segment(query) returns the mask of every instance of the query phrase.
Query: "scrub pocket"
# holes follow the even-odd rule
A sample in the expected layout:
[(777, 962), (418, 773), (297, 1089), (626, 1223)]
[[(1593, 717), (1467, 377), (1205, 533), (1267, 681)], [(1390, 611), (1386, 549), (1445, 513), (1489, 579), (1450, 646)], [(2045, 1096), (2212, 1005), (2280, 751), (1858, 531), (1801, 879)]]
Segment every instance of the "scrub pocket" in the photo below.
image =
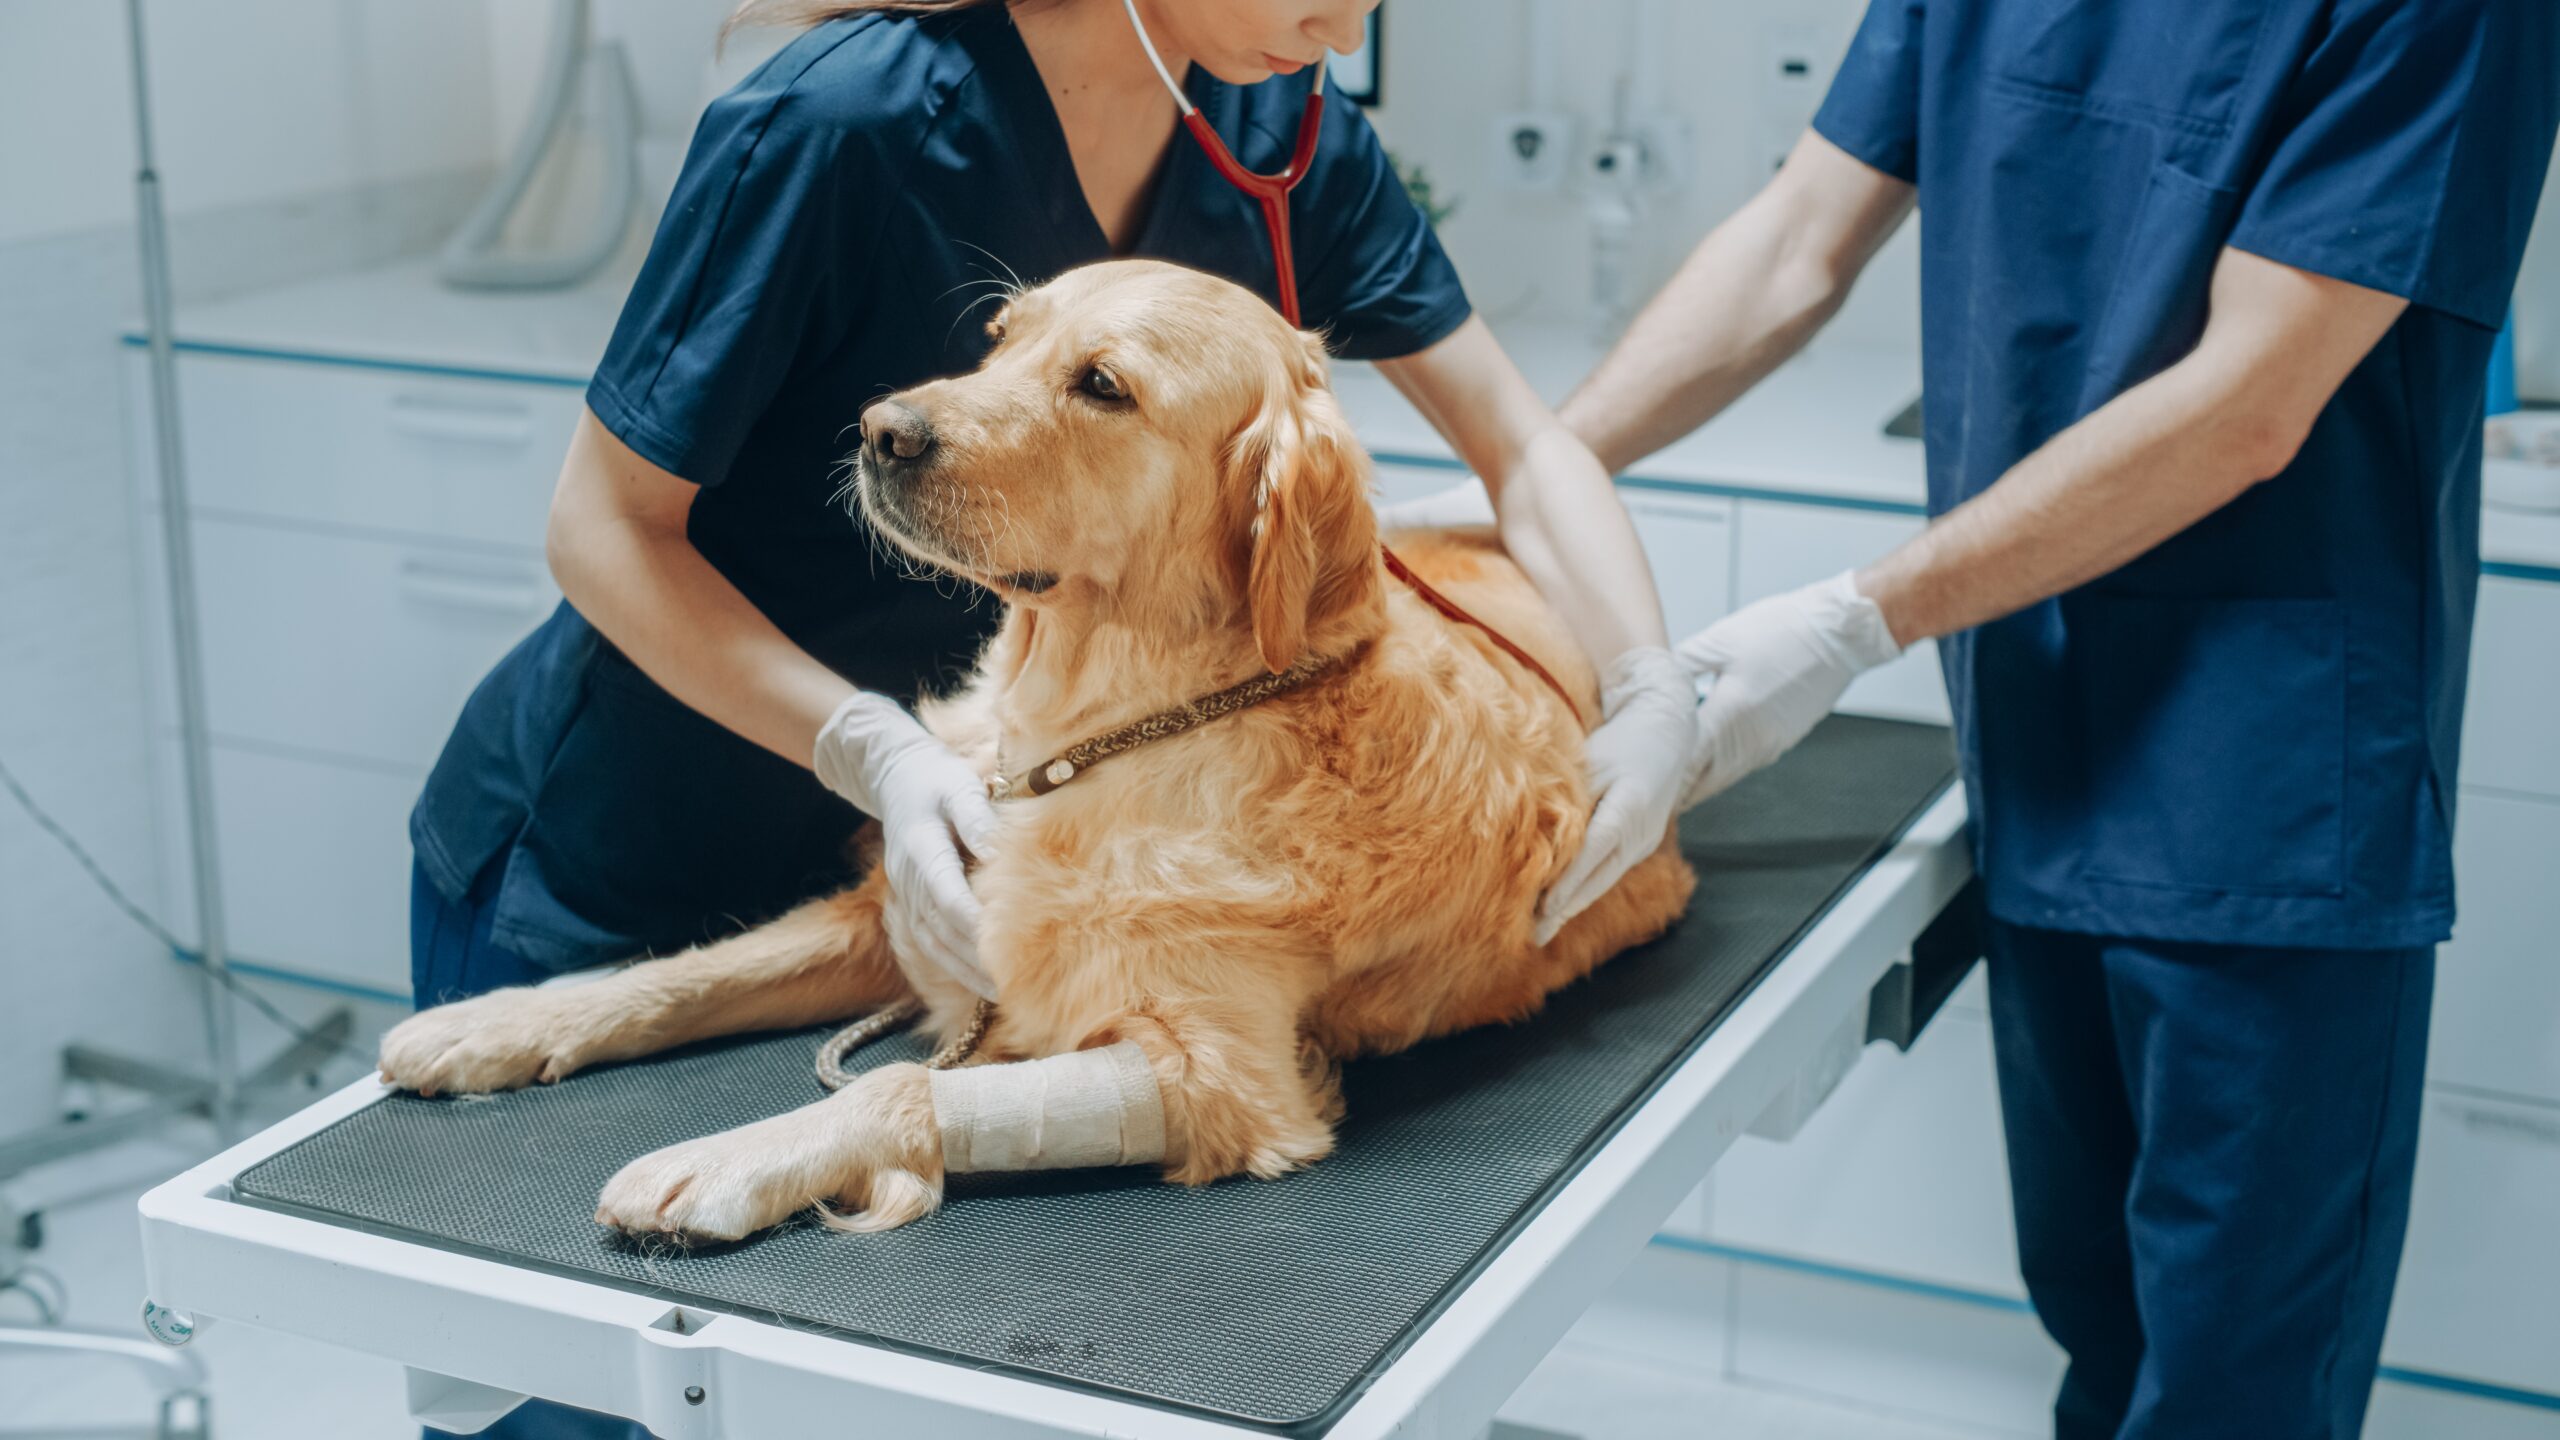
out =
[(2240, 96), (2275, 4), (2176, 5), (2173, 0), (2005, 0), (1983, 43), (1982, 66), (1996, 85), (2028, 92), (2048, 105), (2067, 106), (2107, 119), (2211, 137), (2226, 135), (2237, 114)]
[(2342, 893), (2345, 869), (2346, 636), (2343, 607), (2328, 599), (2195, 600), (2082, 592), (2064, 601), (2084, 721), (2089, 804), (2079, 871), (2083, 879), (2176, 890), (2270, 896), (2332, 896)]
[(2169, 164), (2154, 165), (2138, 210), (2126, 236), (2113, 285), (2088, 341), (2083, 387), (2075, 413), (2085, 415), (2186, 356), (2200, 338), (2208, 313), (2212, 276), (2225, 242), (2236, 224), (2240, 193), (2208, 184)]

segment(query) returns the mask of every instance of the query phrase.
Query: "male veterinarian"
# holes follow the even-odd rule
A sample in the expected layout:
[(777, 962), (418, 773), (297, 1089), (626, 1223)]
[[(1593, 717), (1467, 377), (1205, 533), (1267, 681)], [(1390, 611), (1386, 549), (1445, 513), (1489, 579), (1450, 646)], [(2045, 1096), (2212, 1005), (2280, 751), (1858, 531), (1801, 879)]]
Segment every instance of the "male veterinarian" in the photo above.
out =
[(1680, 647), (1705, 679), (1695, 797), (1725, 787), (1797, 741), (1859, 672), (1930, 636), (1941, 644), (1990, 910), (1994, 1025), (2022, 1264), (2041, 1320), (2071, 1356), (2054, 1414), (2061, 1437), (2354, 1437), (2372, 1380), (2408, 1208), (2433, 959), (2454, 918), (2450, 857), (2459, 726), (2476, 579), (2484, 376), (2550, 157), (2560, 79), (2560, 7), (2547, 0), (1874, 0), (1812, 129), (1768, 188), (1706, 239), (1564, 414), (1614, 470), (1704, 421), (1805, 342), (1916, 201), (1925, 212), (1921, 260), (1930, 530), (1862, 571), (1742, 609)]

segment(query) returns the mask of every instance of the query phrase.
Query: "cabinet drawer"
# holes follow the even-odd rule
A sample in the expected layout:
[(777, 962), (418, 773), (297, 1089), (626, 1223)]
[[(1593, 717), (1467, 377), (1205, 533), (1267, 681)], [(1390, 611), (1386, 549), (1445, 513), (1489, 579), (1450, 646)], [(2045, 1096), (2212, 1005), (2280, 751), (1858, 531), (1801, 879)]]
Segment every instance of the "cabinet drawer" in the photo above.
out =
[[(1925, 528), (1921, 518), (1832, 507), (1749, 501), (1741, 503), (1736, 554), (1736, 605), (1741, 605), (1822, 580), (1877, 559)], [(1950, 714), (1934, 643), (1923, 642), (1892, 663), (1860, 677), (1844, 695), (1839, 710), (1946, 723)]]
[[(2560, 890), (2551, 883), (2560, 869), (2560, 803), (2472, 791), (2461, 797), (2455, 845), (2459, 917), (2452, 941), (2440, 950), (2429, 1057), (2431, 1080), (2538, 1098), (2560, 1107), (2560, 957), (2553, 938), (2560, 935)], [(2560, 1216), (2560, 1193), (2549, 1198)]]
[(1628, 489), (1620, 493), (1634, 521), (1663, 604), (1669, 636), (1676, 642), (1720, 618), (1732, 609), (1734, 507), (1732, 501)]
[[(548, 503), (584, 398), (578, 388), (467, 379), (299, 362), (182, 353), (178, 363), (190, 503), (199, 507), (298, 521), (331, 523), (468, 541), (535, 547), (541, 543)], [(147, 464), (136, 469), (146, 504), (156, 501), (156, 477)], [(126, 371), (135, 396), (147, 395), (138, 361)], [(148, 404), (128, 407), (148, 427)]]
[(2385, 1349), (2386, 1363), (2547, 1393), (2560, 1393), (2560, 1228), (2560, 1108), (2524, 1106), (2431, 1091), (2426, 1105), (2411, 1223)]
[(2560, 585), (2490, 575), (2481, 581), (2467, 704), (2461, 778), (2464, 783), (2527, 792), (2560, 799), (2560, 660), (2555, 660), (2554, 637), (2560, 634)]
[[(560, 598), (538, 554), (401, 543), (370, 537), (291, 530), (251, 522), (199, 517), (192, 527), (210, 729), (219, 737), (321, 752), (422, 769), (433, 762), (471, 689), (512, 645), (547, 615)], [(171, 685), (156, 686), (162, 725), (175, 725)], [(155, 614), (153, 625), (164, 677), (168, 673), (164, 621)], [(157, 535), (146, 535), (147, 564), (157, 566)], [(161, 607), (156, 580), (148, 604)]]
[[(231, 953), (236, 958), (397, 996), (408, 995), (408, 909), (412, 856), (405, 826), (425, 773), (266, 753), (218, 743), (212, 748), (215, 827)], [(195, 937), (181, 763), (176, 738), (163, 734), (157, 745), (157, 773), (168, 818), (166, 913), (192, 942)]]

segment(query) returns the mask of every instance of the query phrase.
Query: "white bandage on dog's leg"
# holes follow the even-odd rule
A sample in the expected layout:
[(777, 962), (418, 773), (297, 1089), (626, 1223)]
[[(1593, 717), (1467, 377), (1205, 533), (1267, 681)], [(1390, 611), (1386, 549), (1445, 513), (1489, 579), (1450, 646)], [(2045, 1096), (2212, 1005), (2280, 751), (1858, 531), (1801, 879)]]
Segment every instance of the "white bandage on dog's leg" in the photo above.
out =
[(928, 1072), (947, 1173), (992, 1172), (1142, 1164), (1162, 1160), (1165, 1147), (1164, 1115), (1157, 1079), (1145, 1054), (1134, 1042), (1122, 1041), (1111, 1046), (1033, 1061)]

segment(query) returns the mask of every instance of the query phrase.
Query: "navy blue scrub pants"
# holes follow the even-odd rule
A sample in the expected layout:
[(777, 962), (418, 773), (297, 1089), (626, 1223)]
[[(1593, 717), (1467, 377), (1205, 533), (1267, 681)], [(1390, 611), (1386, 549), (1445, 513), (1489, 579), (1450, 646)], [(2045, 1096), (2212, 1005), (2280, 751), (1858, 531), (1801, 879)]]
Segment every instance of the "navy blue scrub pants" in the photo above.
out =
[[(553, 973), (491, 943), (492, 895), (501, 867), (492, 864), (460, 905), (446, 901), (421, 868), (413, 867), (411, 920), (413, 1001), (420, 1010), (509, 985), (540, 983)], [(621, 1418), (530, 1400), (481, 1433), (492, 1440), (649, 1440), (649, 1431)], [(427, 1437), (442, 1437), (446, 1432), (424, 1430)]]
[(2039, 1318), (2071, 1360), (2054, 1408), (2057, 1440), (2352, 1440), (2361, 1431), (2408, 1216), (2434, 964), (2432, 950), (2310, 951), (2162, 943), (2035, 930), (1993, 923), (1987, 948), (1995, 1047), (2022, 1269)]

